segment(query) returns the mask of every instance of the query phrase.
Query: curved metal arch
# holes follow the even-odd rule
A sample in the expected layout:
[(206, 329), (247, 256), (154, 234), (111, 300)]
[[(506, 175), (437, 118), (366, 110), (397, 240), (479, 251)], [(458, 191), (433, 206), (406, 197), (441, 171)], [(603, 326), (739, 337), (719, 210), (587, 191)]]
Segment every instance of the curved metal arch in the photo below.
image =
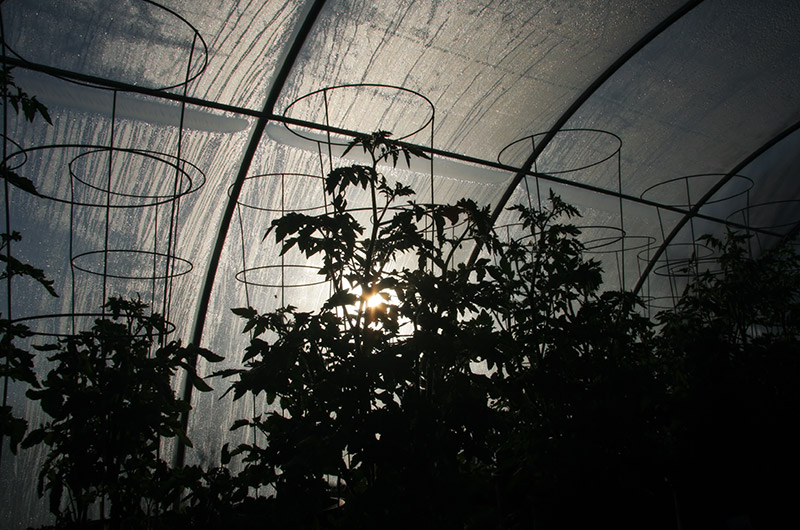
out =
[[(587, 87), (570, 106), (556, 121), (550, 130), (519, 169), (501, 198), (491, 215), (491, 222), (494, 224), (506, 206), (516, 188), (525, 176), (529, 174), (534, 163), (538, 157), (568, 121), (591, 96), (614, 74), (649, 43), (689, 12), (699, 5), (704, 0), (690, 0), (674, 12), (646, 34), (624, 53)], [(476, 260), (480, 251), (480, 247), (476, 245), (469, 260), (471, 264)]]
[[(273, 112), (267, 115), (263, 111), (167, 92), (160, 91), (129, 84), (68, 71), (34, 63), (30, 63), (7, 57), (9, 65), (60, 77), (87, 82), (131, 93), (146, 95), (170, 101), (189, 104), (200, 107), (228, 112), (258, 119), (263, 117), (271, 121), (313, 129), (326, 133), (355, 137), (359, 132), (288, 117)], [(553, 174), (529, 171), (525, 174), (552, 182), (648, 206), (663, 208), (682, 215), (687, 213), (685, 209), (659, 204), (650, 200), (581, 182), (568, 180)], [(475, 157), (465, 154), (407, 142), (399, 141), (399, 145), (411, 147), (434, 156), (500, 170), (510, 173), (517, 172), (519, 168), (503, 164), (499, 162)], [(696, 217), (723, 222), (712, 217), (708, 217), (698, 213)]]
[[(273, 119), (274, 107), (305, 42), (327, 0), (311, 0), (304, 18), (298, 29), (277, 73), (257, 122), (251, 135), (229, 195), (217, 233), (216, 239), (201, 287), (191, 339), (191, 343), (200, 345), (211, 295), (225, 241), (228, 234), (239, 196), (256, 152), (264, 133), (267, 123)], [(175, 466), (182, 467), (185, 457), (185, 447), (183, 443), (177, 443), (175, 458)], [(193, 388), (190, 381), (185, 381), (181, 397), (187, 402), (191, 402)], [(183, 432), (188, 430), (188, 413), (183, 413), (181, 420)]]
[[(191, 338), (191, 342), (200, 345), (212, 288), (221, 257), (222, 250), (229, 230), (237, 202), (254, 157), (264, 133), (267, 123), (273, 119), (274, 107), (301, 50), (318, 16), (327, 0), (313, 0), (280, 67), (252, 133), (244, 154), (236, 177), (228, 195), (228, 199), (218, 231), (215, 243), (203, 281)], [(188, 391), (191, 395), (191, 385), (187, 385)]]
[(704, 194), (699, 200), (679, 221), (666, 237), (654, 254), (641, 274), (632, 292), (637, 294), (643, 286), (647, 278), (655, 267), (658, 261), (673, 240), (690, 220), (698, 215), (699, 211), (714, 195), (720, 189), (748, 165), (772, 147), (796, 131), (800, 130), (800, 120), (769, 140), (739, 163)]
[[(151, 91), (160, 92), (164, 92), (168, 90), (186, 86), (200, 76), (204, 72), (208, 65), (208, 46), (202, 35), (196, 27), (184, 17), (174, 10), (159, 3), (154, 0), (140, 0), (144, 3), (148, 4), (169, 14), (179, 20), (189, 28), (193, 34), (192, 49), (199, 42), (202, 52), (202, 58), (200, 67), (193, 73), (190, 74), (192, 58), (191, 54), (187, 71), (187, 78), (179, 82), (157, 88), (150, 88)], [(96, 85), (86, 81), (77, 78), (81, 74), (64, 76), (63, 79), (74, 83), (81, 84), (95, 88), (110, 89), (115, 89), (104, 80)], [(18, 62), (23, 65), (36, 64), (28, 61), (3, 41), (3, 47), (4, 51), (3, 56), (7, 55), (5, 51), (9, 51), (17, 58), (9, 57), (13, 62)], [(62, 77), (56, 72), (60, 69), (54, 68), (50, 68), (50, 75), (57, 77)], [(89, 79), (94, 76), (81, 76)]]

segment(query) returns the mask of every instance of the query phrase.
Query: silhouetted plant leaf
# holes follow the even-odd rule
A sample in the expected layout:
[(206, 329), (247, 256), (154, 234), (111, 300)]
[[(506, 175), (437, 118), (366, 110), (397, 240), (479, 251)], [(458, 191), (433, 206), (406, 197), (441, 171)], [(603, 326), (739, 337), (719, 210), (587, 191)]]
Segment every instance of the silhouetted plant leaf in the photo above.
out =
[(46, 434), (44, 429), (40, 428), (30, 431), (22, 443), (22, 448), (27, 448), (32, 447), (39, 444), (43, 442)]
[(9, 448), (12, 454), (17, 454), (17, 447), (23, 440), (27, 427), (27, 421), (21, 418), (17, 418), (13, 416), (11, 406), (2, 406), (0, 409), (0, 430), (2, 430), (3, 436), (9, 436)]
[(76, 522), (85, 520), (89, 509), (94, 503), (110, 501), (112, 519), (138, 518), (144, 501), (166, 506), (177, 498), (185, 485), (158, 457), (159, 437), (176, 437), (180, 443), (190, 447), (191, 443), (183, 431), (181, 416), (189, 411), (190, 404), (177, 398), (172, 387), (172, 377), (180, 370), (185, 371), (190, 384), (202, 391), (212, 390), (194, 370), (198, 355), (213, 363), (223, 358), (205, 349), (172, 341), (157, 348), (154, 342), (164, 330), (163, 318), (156, 314), (148, 314), (147, 305), (137, 299), (131, 300), (113, 297), (104, 305), (107, 315), (96, 319), (90, 330), (59, 339), (57, 344), (39, 347), (50, 354), (51, 369), (38, 388), (29, 389), (25, 395), (38, 402), (50, 419), (22, 441), (27, 446), (42, 444), (49, 447), (39, 475), (39, 494), (62, 495), (65, 490), (72, 503), (54, 508), (58, 520)]
[(222, 465), (224, 466), (229, 464), (231, 460), (231, 455), (228, 449), (230, 444), (226, 443), (222, 446), (221, 451), (221, 458), (220, 460)]
[(12, 68), (5, 66), (0, 71), (0, 89), (3, 95), (11, 104), (17, 114), (21, 106), (24, 116), (28, 121), (33, 122), (37, 114), (41, 115), (48, 124), (52, 125), (52, 121), (46, 106), (37, 100), (36, 96), (30, 96), (19, 87), (17, 85), (11, 72)]
[(230, 310), (237, 315), (247, 319), (251, 319), (258, 315), (256, 310), (251, 307), (246, 308), (234, 308)]
[(39, 194), (34, 184), (30, 179), (23, 177), (12, 171), (4, 165), (0, 166), (0, 170), (2, 173), (2, 178), (6, 179), (12, 185), (24, 191), (38, 196)]
[(198, 390), (202, 392), (208, 392), (214, 390), (203, 379), (191, 370), (189, 365), (185, 363), (181, 363), (181, 366), (187, 369), (186, 373), (192, 385)]
[(345, 290), (339, 290), (332, 294), (322, 307), (323, 310), (346, 306), (353, 306), (358, 302), (359, 298), (354, 294)]
[(251, 426), (252, 424), (249, 420), (241, 419), (234, 421), (229, 430), (234, 431), (247, 426)]

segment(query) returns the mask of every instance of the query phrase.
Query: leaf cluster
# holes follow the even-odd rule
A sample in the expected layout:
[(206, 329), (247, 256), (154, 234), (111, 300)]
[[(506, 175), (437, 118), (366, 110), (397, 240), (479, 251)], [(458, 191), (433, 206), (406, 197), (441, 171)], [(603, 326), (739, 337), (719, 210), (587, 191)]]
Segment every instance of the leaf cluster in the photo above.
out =
[[(167, 331), (166, 322), (157, 314), (146, 315), (146, 304), (138, 300), (112, 298), (103, 306), (107, 316), (97, 319), (91, 329), (61, 339), (56, 343), (35, 347), (46, 354), (53, 366), (39, 387), (28, 390), (29, 399), (38, 401), (50, 420), (30, 432), (22, 443), (23, 448), (43, 444), (47, 447), (47, 454), (39, 474), (38, 491), (41, 496), (48, 490), (50, 509), (59, 522), (86, 523), (90, 506), (101, 503), (101, 509), (107, 499), (111, 503), (111, 519), (123, 520), (142, 516), (144, 507), (153, 504), (163, 509), (180, 494), (180, 489), (164, 492), (155, 487), (168, 479), (169, 471), (159, 457), (161, 439), (175, 437), (190, 447), (181, 423), (181, 415), (189, 410), (189, 404), (176, 397), (171, 385), (173, 377), (181, 370), (199, 391), (212, 390), (196, 373), (194, 359), (200, 356), (213, 363), (222, 358), (194, 345), (184, 346), (174, 341), (155, 347)], [(159, 495), (148, 498), (147, 492)]]
[(747, 513), (755, 526), (774, 527), (790, 515), (793, 493), (782, 486), (800, 471), (796, 448), (799, 441), (795, 424), (800, 405), (797, 381), (800, 376), (800, 326), (800, 259), (788, 243), (754, 254), (748, 235), (730, 232), (724, 239), (704, 235), (702, 242), (718, 256), (712, 265), (699, 260), (689, 269), (694, 273), (674, 309), (658, 314), (659, 329), (657, 351), (669, 390), (666, 406), (670, 419), (672, 478), (676, 494), (687, 500), (683, 518), (708, 527), (718, 514)]
[(701, 237), (700, 241), (718, 256), (712, 267), (703, 267), (703, 261), (694, 260), (690, 267), (694, 274), (674, 310), (659, 315), (660, 322), (666, 326), (666, 332), (672, 335), (674, 329), (708, 329), (731, 344), (745, 345), (753, 341), (768, 339), (792, 339), (799, 335), (800, 302), (796, 296), (800, 286), (800, 258), (787, 243), (766, 250), (757, 257), (751, 255), (748, 235), (729, 232), (724, 240), (708, 235)]
[[(0, 451), (4, 443), (5, 437), (8, 436), (10, 451), (14, 454), (27, 429), (27, 422), (23, 419), (15, 416), (6, 398), (8, 385), (12, 382), (23, 382), (32, 386), (37, 385), (33, 364), (34, 356), (29, 352), (20, 348), (14, 344), (15, 340), (30, 336), (30, 332), (25, 326), (13, 323), (7, 319), (0, 318), (0, 375), (4, 385), (3, 402), (0, 406)], [(15, 277), (29, 277), (45, 289), (51, 296), (58, 297), (53, 287), (53, 280), (47, 279), (43, 271), (14, 257), (11, 252), (11, 243), (21, 241), (21, 235), (17, 232), (0, 234), (0, 261), (3, 265), (0, 279), (8, 282)], [(4, 103), (9, 102), (18, 114), (21, 107), (26, 119), (32, 123), (38, 113), (52, 125), (46, 106), (23, 91), (15, 82), (10, 68), (4, 65), (0, 71), (0, 94)], [(4, 160), (0, 168), (0, 177), (9, 183), (33, 194), (38, 194), (34, 185), (30, 180), (17, 174), (6, 166)]]
[[(17, 85), (12, 74), (12, 69), (4, 65), (0, 70), (0, 95), (4, 103), (9, 102), (17, 114), (21, 109), (27, 121), (33, 122), (38, 114), (49, 124), (52, 125), (52, 120), (46, 106), (34, 96), (30, 96)], [(0, 177), (6, 180), (11, 184), (34, 195), (39, 195), (32, 180), (17, 174), (3, 163), (0, 167)]]
[(21, 109), (26, 120), (30, 122), (34, 121), (36, 116), (40, 115), (48, 124), (52, 125), (52, 120), (46, 106), (39, 101), (35, 96), (31, 96), (20, 88), (16, 83), (13, 76), (11, 67), (3, 66), (0, 70), (0, 95), (5, 103), (7, 100), (18, 114)]
[[(6, 386), (10, 382), (21, 382), (34, 387), (38, 387), (38, 382), (34, 368), (34, 354), (16, 345), (15, 340), (31, 337), (31, 333), (27, 326), (0, 317), (0, 376)], [(10, 234), (0, 233), (0, 262), (6, 265), (0, 273), (0, 280), (9, 280), (15, 277), (29, 277), (40, 285), (52, 296), (58, 296), (53, 287), (54, 282), (46, 277), (43, 271), (17, 259), (9, 252), (11, 243), (21, 241), (21, 236), (17, 231)], [(9, 447), (12, 453), (16, 454), (17, 448), (24, 436), (27, 429), (27, 422), (22, 418), (14, 416), (12, 407), (4, 402), (0, 411), (0, 440), (9, 437)]]
[[(176, 437), (189, 446), (179, 418), (190, 406), (175, 396), (170, 383), (180, 371), (201, 392), (212, 389), (194, 370), (196, 356), (215, 362), (222, 358), (202, 348), (164, 342), (165, 323), (138, 301), (111, 299), (91, 329), (38, 349), (48, 353), (54, 369), (37, 383), (30, 354), (14, 352), (10, 339), (2, 341), (9, 376), (32, 386), (28, 394), (52, 419), (28, 434), (22, 446), (46, 445), (49, 452), (39, 477), (39, 493), (49, 492), (51, 509), (61, 523), (86, 522), (90, 506), (111, 502), (111, 521), (137, 521), (154, 512), (175, 527), (270, 524), (284, 528), (411, 526), (427, 528), (572, 528), (611, 522), (623, 528), (705, 527), (745, 509), (776, 525), (774, 498), (792, 502), (792, 495), (770, 485), (770, 469), (783, 469), (784, 484), (800, 470), (792, 427), (800, 405), (798, 352), (800, 261), (790, 247), (777, 247), (753, 259), (743, 235), (702, 239), (720, 255), (710, 270), (693, 263), (694, 276), (674, 309), (658, 316), (658, 328), (644, 315), (642, 300), (627, 292), (603, 291), (601, 264), (585, 257), (579, 229), (571, 223), (580, 213), (552, 193), (545, 209), (514, 206), (521, 234), (509, 241), (493, 231), (488, 209), (464, 199), (449, 205), (419, 203), (412, 189), (381, 174), (378, 165), (421, 155), (382, 132), (356, 137), (346, 150), (362, 147), (372, 164), (334, 168), (324, 183), (332, 208), (326, 215), (287, 214), (266, 228), (284, 254), (293, 249), (322, 263), (320, 273), (330, 284), (330, 297), (314, 312), (289, 305), (264, 314), (251, 307), (233, 309), (251, 338), (239, 365), (213, 374), (232, 381), (225, 395), (261, 403), (261, 412), (234, 421), (229, 430), (252, 433), (243, 444), (222, 446), (221, 467), (171, 469), (159, 458), (160, 437)], [(27, 275), (47, 289), (53, 285), (34, 269), (6, 258), (6, 275)], [(368, 221), (355, 215), (347, 200), (354, 187), (370, 196)], [(484, 251), (474, 262), (458, 263), (459, 248), (479, 243)], [(3, 323), (7, 337), (27, 337), (26, 328)], [(7, 422), (17, 442), (25, 430), (16, 420)], [(183, 493), (184, 512), (166, 509)], [(231, 471), (234, 459), (242, 463), (238, 475)], [(3, 236), (6, 245), (19, 235)]]
[[(328, 215), (289, 214), (273, 222), (266, 235), (273, 233), (283, 252), (295, 247), (307, 257), (322, 256), (322, 272), (333, 287), (330, 298), (315, 312), (301, 312), (290, 306), (263, 315), (253, 308), (234, 309), (252, 338), (240, 368), (219, 372), (218, 376), (235, 378), (230, 388), (235, 400), (248, 395), (264, 399), (265, 413), (235, 421), (231, 430), (252, 429), (268, 439), (264, 447), (251, 441), (224, 451), (224, 461), (240, 456), (245, 467), (241, 476), (250, 487), (271, 486), (279, 505), (309, 515), (299, 526), (347, 524), (381, 525), (397, 516), (408, 525), (485, 527), (525, 518), (517, 508), (505, 508), (499, 520), (492, 476), (525, 476), (527, 481), (504, 477), (501, 483), (509, 496), (523, 498), (562, 475), (555, 463), (543, 468), (546, 453), (565, 453), (590, 432), (609, 453), (641, 421), (653, 419), (640, 388), (652, 384), (652, 372), (646, 360), (652, 336), (647, 320), (639, 316), (637, 298), (619, 293), (600, 294), (601, 268), (595, 261), (584, 259), (578, 229), (568, 222), (578, 212), (552, 194), (547, 210), (515, 207), (525, 236), (513, 241), (502, 240), (492, 229), (488, 210), (466, 199), (447, 206), (414, 202), (413, 190), (399, 183), (392, 184), (377, 170), (380, 159), (396, 162), (404, 151), (383, 133), (356, 138), (349, 148), (360, 146), (371, 156), (372, 165), (333, 169), (325, 182), (333, 209)], [(370, 192), (372, 216), (365, 227), (348, 210), (346, 194), (354, 186)], [(470, 264), (454, 262), (459, 248), (478, 242), (485, 248), (484, 256)], [(597, 424), (614, 416), (616, 403), (630, 404), (615, 426), (625, 428), (613, 436)], [(634, 467), (632, 449), (610, 467)], [(342, 508), (328, 512), (332, 497), (346, 500)], [(415, 267), (400, 266), (402, 256), (415, 256)], [(368, 304), (377, 295), (383, 302)]]

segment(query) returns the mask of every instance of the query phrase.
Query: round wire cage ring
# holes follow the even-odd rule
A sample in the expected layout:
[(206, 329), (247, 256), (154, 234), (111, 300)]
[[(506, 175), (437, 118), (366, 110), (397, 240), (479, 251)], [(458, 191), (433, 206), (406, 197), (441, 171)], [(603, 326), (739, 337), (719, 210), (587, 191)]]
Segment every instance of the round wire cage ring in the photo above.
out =
[[(326, 205), (322, 185), (323, 178), (318, 175), (299, 173), (270, 173), (246, 177), (237, 204), (242, 207), (265, 212), (279, 213), (294, 212), (308, 212), (324, 210)], [(314, 186), (318, 187), (317, 191), (322, 198), (322, 204), (300, 205), (292, 202), (300, 197), (305, 200), (307, 196), (304, 190)], [(250, 197), (259, 198), (269, 203), (274, 203), (276, 195), (281, 197), (282, 207), (278, 208), (261, 206), (247, 199), (243, 199), (240, 197)], [(286, 177), (293, 180), (310, 182), (309, 186), (302, 185), (295, 190), (293, 185), (286, 189)], [(271, 183), (280, 178), (280, 184), (274, 184), (280, 189), (273, 189)], [(287, 205), (283, 202), (288, 197), (292, 204)], [(228, 195), (231, 196), (233, 185), (228, 190)]]
[(274, 281), (268, 277), (262, 280), (257, 277), (261, 274), (267, 276), (272, 275), (281, 276), (281, 269), (297, 271), (312, 271), (318, 275), (320, 271), (320, 268), (308, 265), (292, 264), (278, 264), (247, 268), (236, 273), (235, 278), (238, 281), (248, 286), (271, 288), (297, 288), (314, 286), (323, 284), (328, 280), (323, 277), (319, 280), (296, 283), (285, 284), (280, 281)]
[[(72, 178), (90, 188), (114, 196), (139, 199), (152, 199), (161, 203), (177, 199), (193, 191), (193, 180), (190, 174), (184, 168), (187, 164), (202, 174), (200, 170), (191, 164), (172, 155), (152, 151), (136, 149), (125, 149), (105, 147), (88, 151), (77, 156), (69, 163), (70, 174)], [(143, 193), (127, 193), (123, 191), (113, 191), (100, 184), (91, 183), (86, 177), (78, 174), (77, 169), (81, 162), (88, 168), (98, 168), (97, 173), (107, 177), (108, 166), (113, 166), (115, 162), (122, 167), (122, 171), (128, 171), (133, 161), (125, 157), (137, 158), (141, 156), (143, 168), (137, 170), (149, 175), (157, 172), (150, 173), (147, 164), (166, 165), (165, 173), (174, 171), (176, 180), (180, 176), (180, 183), (173, 181), (172, 187), (167, 180), (167, 187), (172, 189), (164, 192), (151, 194)], [(87, 159), (103, 154), (107, 156), (96, 162)], [(197, 187), (202, 187), (205, 178)], [(155, 176), (152, 180), (160, 180)], [(122, 161), (115, 160), (121, 157)], [(141, 185), (141, 180), (136, 183)]]
[[(88, 330), (96, 320), (103, 319), (111, 319), (111, 313), (93, 312), (89, 313), (70, 313), (37, 315), (18, 318), (11, 321), (12, 324), (22, 324), (28, 327), (29, 332), (35, 336), (61, 338), (67, 338), (76, 336), (80, 331), (67, 332), (57, 330), (59, 326), (57, 323), (49, 329), (44, 330), (35, 328), (33, 323), (38, 323), (49, 320), (56, 322), (59, 320), (68, 320), (66, 327), (82, 330)], [(164, 321), (165, 327), (164, 332), (154, 331), (150, 333), (144, 333), (137, 335), (144, 337), (153, 337), (166, 336), (174, 333), (176, 328), (175, 324), (169, 321)]]
[[(117, 80), (157, 90), (168, 90), (186, 86), (204, 72), (208, 64), (208, 46), (199, 31), (185, 18), (171, 9), (152, 0), (117, 0), (113, 2), (64, 2), (57, 0), (25, 1), (5, 2), (3, 9), (3, 16), (6, 29), (4, 45), (9, 53), (26, 62), (41, 64), (65, 70), (79, 71), (85, 75)], [(151, 60), (155, 57), (182, 57), (186, 59), (167, 71), (172, 78), (162, 78), (164, 72), (151, 70), (161, 62)], [(68, 50), (42, 45), (41, 35), (46, 35), (49, 42), (84, 44), (102, 41), (104, 46), (87, 45)], [(131, 28), (146, 28), (146, 34), (152, 38), (144, 40), (131, 33)], [(91, 82), (68, 80), (74, 84), (98, 88), (106, 88)], [(63, 63), (71, 58), (78, 60), (74, 65)], [(108, 62), (107, 57), (117, 57), (117, 62)]]
[[(196, 165), (176, 156), (149, 150), (113, 148), (106, 146), (82, 144), (54, 144), (22, 149), (7, 156), (2, 162), (8, 167), (22, 167), (19, 161), (51, 165), (61, 159), (70, 175), (71, 179), (103, 195), (91, 201), (74, 198), (74, 187), (64, 185), (56, 179), (49, 179), (50, 189), (43, 189), (42, 183), (33, 182), (39, 197), (75, 206), (119, 208), (136, 208), (156, 206), (176, 200), (201, 188), (205, 182), (205, 175)], [(140, 186), (143, 182), (136, 171), (140, 171), (151, 177), (144, 183), (158, 183), (166, 179), (180, 177), (180, 186), (167, 186), (170, 190), (157, 193), (127, 189), (109, 189), (108, 182), (103, 186), (86, 178), (83, 174), (92, 172), (108, 177), (109, 166), (108, 159), (99, 160), (95, 157), (99, 153), (108, 153), (111, 157), (111, 163), (121, 167), (124, 175), (134, 173), (121, 185)], [(120, 197), (128, 201), (113, 203), (107, 196)], [(119, 185), (120, 180), (118, 176), (110, 185)], [(52, 175), (54, 171), (49, 169), (44, 174)], [(63, 155), (59, 156), (57, 151), (63, 151)], [(169, 180), (169, 184), (174, 184), (175, 180)]]
[[(700, 189), (709, 190), (720, 180), (729, 176), (725, 174), (709, 173), (707, 174), (698, 174), (679, 177), (657, 183), (649, 187), (641, 193), (640, 198), (660, 203), (664, 205), (679, 208), (691, 208), (696, 204), (696, 200), (701, 198), (707, 191), (698, 191), (696, 198), (691, 197), (692, 185), (711, 180), (710, 184), (705, 185)], [(716, 204), (739, 197), (745, 194), (753, 187), (754, 183), (751, 178), (736, 174), (731, 176), (729, 181), (724, 186), (726, 193), (722, 196), (710, 198), (704, 205)], [(665, 197), (678, 197), (685, 193), (685, 199), (678, 200), (671, 202), (665, 202)]]
[[(643, 235), (628, 235), (623, 233), (615, 235), (597, 238), (589, 241), (595, 241), (591, 248), (586, 246), (584, 252), (588, 254), (610, 254), (627, 253), (636, 251), (641, 253), (652, 248), (652, 244), (656, 241), (656, 237)], [(606, 248), (613, 245), (614, 248)], [(616, 228), (614, 227), (604, 227), (607, 228)]]
[(585, 225), (583, 226), (576, 226), (584, 236), (589, 235), (593, 236), (583, 242), (584, 253), (592, 254), (613, 253), (622, 251), (622, 243), (619, 248), (609, 248), (623, 242), (625, 235), (625, 231), (619, 227), (608, 225)]
[[(759, 230), (776, 230), (781, 228), (792, 227), (800, 225), (800, 215), (795, 214), (798, 210), (800, 203), (800, 199), (786, 199), (759, 203), (750, 205), (732, 212), (725, 220), (729, 222), (736, 222), (736, 217), (741, 217), (744, 225), (752, 229)], [(791, 214), (788, 218), (779, 214), (787, 212)]]
[[(310, 125), (323, 124), (328, 127), (345, 131), (369, 132), (378, 131), (392, 131), (394, 140), (405, 140), (427, 128), (433, 122), (435, 112), (433, 103), (426, 97), (418, 92), (399, 86), (361, 83), (340, 85), (323, 88), (299, 97), (288, 105), (283, 113), (284, 118), (305, 122)], [(314, 142), (320, 141), (337, 146), (347, 146), (351, 139), (338, 134), (335, 139), (328, 135), (312, 133), (313, 128), (284, 122), (288, 130), (302, 139)]]
[[(72, 264), (76, 269), (87, 273), (110, 278), (132, 280), (162, 280), (182, 276), (189, 273), (193, 268), (192, 263), (185, 259), (159, 252), (128, 249), (110, 249), (108, 250), (98, 250), (81, 253), (72, 257)], [(138, 275), (132, 271), (141, 271)]]
[[(672, 243), (667, 248), (666, 252), (680, 248), (690, 248), (692, 253), (688, 256), (677, 258), (670, 258), (666, 255), (658, 260), (657, 266), (653, 268), (653, 273), (658, 276), (679, 278), (682, 277), (692, 277), (696, 275), (701, 267), (711, 263), (715, 262), (714, 251), (709, 247), (705, 245), (697, 243)], [(652, 250), (648, 248), (637, 253), (637, 259), (643, 262), (650, 262), (649, 256), (644, 256), (643, 254)]]
[[(553, 175), (560, 175), (577, 172), (598, 166), (618, 155), (622, 146), (621, 138), (613, 133), (599, 129), (575, 128), (558, 130), (545, 148), (537, 157), (537, 172)], [(527, 136), (514, 141), (503, 148), (497, 156), (498, 163), (511, 167), (520, 167), (535, 151), (549, 133), (544, 132)]]

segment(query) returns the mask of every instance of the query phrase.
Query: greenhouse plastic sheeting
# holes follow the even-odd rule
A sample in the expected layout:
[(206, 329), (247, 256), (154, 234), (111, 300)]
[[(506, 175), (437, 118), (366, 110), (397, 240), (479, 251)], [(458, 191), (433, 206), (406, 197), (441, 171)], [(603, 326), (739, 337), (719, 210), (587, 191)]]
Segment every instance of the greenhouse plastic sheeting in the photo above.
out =
[[(639, 290), (654, 311), (670, 303), (683, 284), (677, 269), (691, 256), (705, 251), (694, 242), (701, 233), (723, 233), (726, 225), (752, 231), (757, 250), (795, 237), (800, 226), (800, 191), (796, 182), (800, 115), (800, 4), (793, 1), (431, 1), (349, 1), (9, 0), (0, 3), (4, 61), (19, 86), (47, 106), (52, 126), (39, 117), (31, 123), (4, 104), (3, 163), (36, 186), (38, 195), (9, 184), (4, 190), (5, 232), (19, 231), (24, 239), (13, 247), (14, 255), (44, 269), (60, 296), (49, 297), (29, 281), (4, 282), (2, 317), (23, 321), (41, 336), (68, 333), (90, 322), (107, 296), (139, 297), (167, 316), (183, 341), (195, 341), (226, 357), (223, 368), (238, 365), (247, 339), (230, 308), (250, 305), (266, 311), (288, 302), (312, 308), (330, 292), (317, 273), (317, 265), (290, 251), (284, 257), (264, 234), (271, 221), (289, 211), (325, 212), (322, 177), (328, 170), (359, 159), (355, 151), (342, 155), (351, 133), (385, 130), (433, 156), (383, 169), (389, 177), (413, 185), (421, 202), (449, 203), (465, 196), (493, 209), (496, 227), (512, 237), (518, 228), (505, 208), (515, 203), (540, 204), (552, 190), (579, 208), (586, 249), (604, 264), (606, 285)], [(30, 451), (1, 461), (0, 528), (21, 528), (43, 522), (47, 509), (32, 487), (39, 455)], [(196, 447), (186, 455), (187, 462), (214, 463), (231, 419), (252, 413), (244, 403), (218, 400), (221, 390), (194, 399), (189, 428)], [(9, 404), (25, 407), (20, 389), (9, 387)], [(357, 211), (369, 198), (355, 195), (351, 204)], [(33, 424), (41, 412), (26, 411)]]

